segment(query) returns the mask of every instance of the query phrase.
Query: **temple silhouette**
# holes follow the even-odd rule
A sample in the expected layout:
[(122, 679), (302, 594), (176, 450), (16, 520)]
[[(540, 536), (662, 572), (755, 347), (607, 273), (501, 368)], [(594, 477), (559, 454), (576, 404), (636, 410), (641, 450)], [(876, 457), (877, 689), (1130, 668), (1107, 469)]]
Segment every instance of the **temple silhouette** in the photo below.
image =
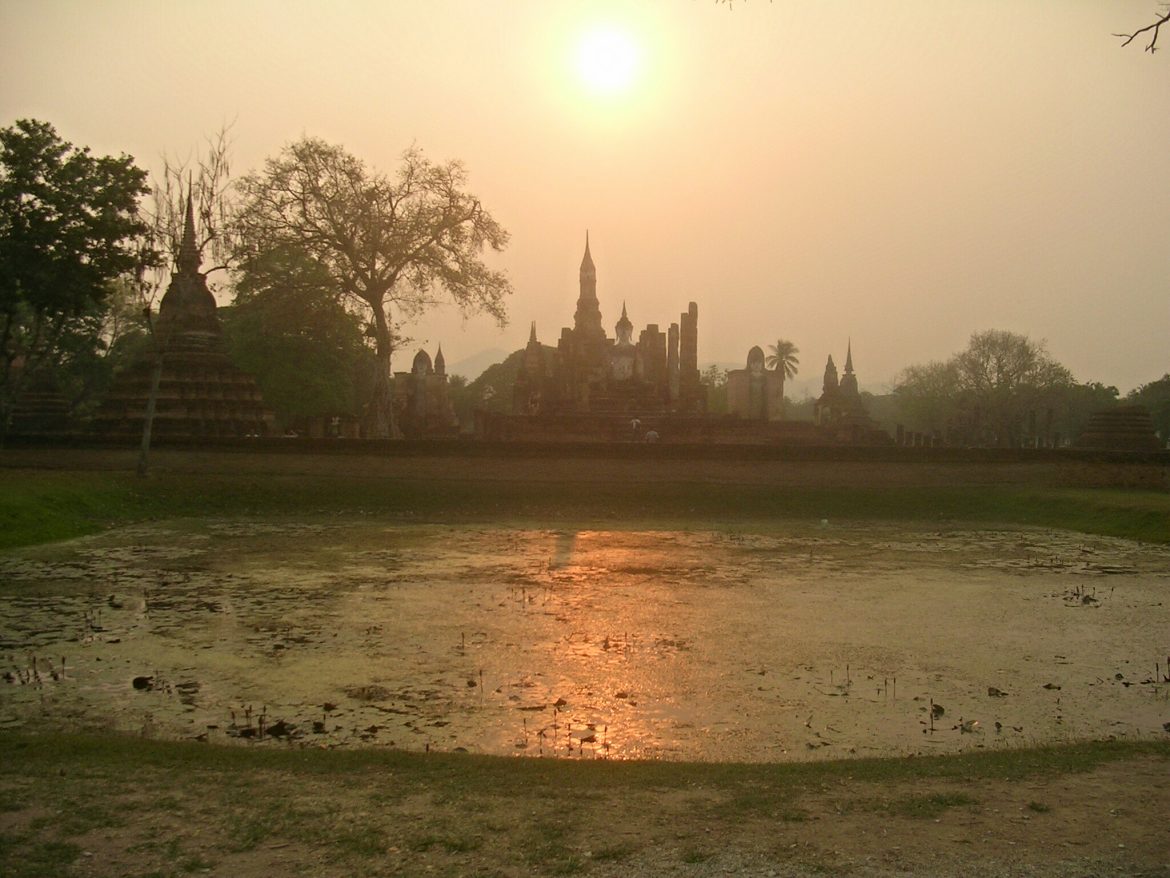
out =
[(215, 300), (200, 269), (201, 260), (195, 236), (192, 200), (188, 195), (183, 235), (173, 276), (162, 299), (153, 331), (155, 348), (144, 353), (115, 378), (114, 384), (94, 419), (93, 431), (107, 437), (141, 437), (158, 356), (162, 364), (157, 392), (152, 434), (159, 438), (239, 437), (268, 435), (273, 429), (274, 415), (266, 409), (256, 379), (232, 364), (225, 345)]
[(579, 272), (579, 293), (572, 327), (563, 327), (554, 356), (547, 356), (533, 323), (513, 393), (512, 412), (518, 415), (618, 414), (635, 416), (662, 414), (700, 414), (706, 409), (706, 392), (700, 381), (697, 356), (698, 307), (693, 301), (664, 334), (658, 324), (648, 324), (633, 341), (634, 326), (624, 304), (612, 338), (605, 332), (597, 294), (597, 274), (586, 233), (585, 249)]

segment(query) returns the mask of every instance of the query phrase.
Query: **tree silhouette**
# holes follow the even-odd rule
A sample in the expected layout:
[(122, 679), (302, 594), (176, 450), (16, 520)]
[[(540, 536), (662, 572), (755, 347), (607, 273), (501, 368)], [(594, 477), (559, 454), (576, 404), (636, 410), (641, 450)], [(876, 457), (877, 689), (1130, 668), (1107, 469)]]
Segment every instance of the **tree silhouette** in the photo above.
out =
[(94, 342), (114, 280), (155, 259), (150, 250), (139, 251), (137, 245), (147, 228), (138, 211), (139, 198), (147, 193), (146, 175), (129, 156), (98, 157), (61, 139), (51, 124), (24, 118), (11, 127), (0, 129), (0, 444), (14, 403), (28, 378), (43, 368), (54, 369), (68, 352), (67, 341), (79, 331)]
[(782, 370), (786, 379), (791, 379), (798, 373), (799, 361), (797, 355), (800, 351), (791, 341), (779, 339), (775, 345), (769, 345), (769, 349), (772, 353), (766, 357), (765, 365), (774, 370)]
[(483, 250), (502, 251), (509, 236), (475, 197), (465, 190), (466, 172), (459, 163), (433, 164), (416, 148), (405, 152), (396, 179), (380, 175), (341, 147), (307, 137), (286, 147), (277, 157), (268, 160), (263, 171), (245, 176), (239, 185), (244, 200), (236, 226), (237, 258), (247, 259), (279, 247), (295, 247), (323, 271), (339, 294), (369, 316), (379, 367), (368, 415), (370, 435), (379, 439), (397, 434), (392, 405), (391, 361), (397, 337), (395, 320), (412, 319), (442, 301), (453, 302), (465, 314), (481, 312), (505, 323), (505, 296), (512, 291), (507, 276), (484, 263)]

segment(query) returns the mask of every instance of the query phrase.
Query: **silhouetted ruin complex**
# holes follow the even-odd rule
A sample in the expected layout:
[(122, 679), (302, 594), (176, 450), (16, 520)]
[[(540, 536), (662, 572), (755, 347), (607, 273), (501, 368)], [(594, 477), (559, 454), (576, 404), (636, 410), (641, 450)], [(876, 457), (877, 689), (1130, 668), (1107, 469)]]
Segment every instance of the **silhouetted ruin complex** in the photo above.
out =
[(580, 290), (573, 326), (562, 329), (555, 356), (547, 358), (533, 323), (521, 370), (514, 386), (512, 412), (518, 415), (541, 416), (596, 414), (648, 415), (661, 414), (696, 414), (705, 411), (706, 395), (699, 375), (697, 353), (698, 307), (693, 301), (664, 334), (656, 323), (647, 325), (633, 342), (633, 327), (624, 305), (612, 339), (605, 332), (596, 291), (597, 277), (587, 238), (580, 270)]

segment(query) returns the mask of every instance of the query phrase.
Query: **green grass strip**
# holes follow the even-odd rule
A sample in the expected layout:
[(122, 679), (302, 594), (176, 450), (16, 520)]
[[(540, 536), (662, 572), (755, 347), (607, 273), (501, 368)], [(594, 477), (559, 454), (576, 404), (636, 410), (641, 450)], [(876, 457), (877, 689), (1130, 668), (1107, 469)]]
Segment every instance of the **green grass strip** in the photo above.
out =
[(270, 749), (152, 740), (114, 735), (0, 733), (0, 751), (6, 754), (0, 776), (46, 777), (73, 769), (89, 774), (119, 773), (149, 767), (171, 771), (233, 774), (244, 771), (274, 771), (335, 777), (342, 783), (347, 776), (381, 772), (394, 774), (396, 784), (414, 785), (433, 791), (444, 788), (463, 793), (527, 795), (532, 788), (545, 787), (578, 792), (626, 787), (687, 788), (737, 788), (754, 793), (743, 801), (772, 798), (767, 791), (811, 787), (838, 780), (878, 783), (930, 779), (972, 779), (1019, 780), (1028, 777), (1090, 771), (1106, 763), (1142, 757), (1170, 758), (1170, 741), (1098, 741), (920, 757), (871, 758), (799, 763), (739, 763), (530, 759), (457, 753), (419, 753), (395, 750), (362, 750)]
[(145, 481), (123, 472), (22, 470), (0, 470), (0, 549), (61, 540), (93, 533), (118, 524), (159, 518), (233, 516), (392, 515), (418, 520), (498, 520), (540, 518), (550, 520), (648, 522), (691, 526), (771, 520), (882, 520), (947, 523), (954, 522), (1042, 526), (1161, 543), (1170, 542), (1170, 494), (1147, 490), (1030, 488), (1002, 486), (813, 488), (721, 483), (676, 482), (633, 485), (586, 482), (542, 482), (422, 480), (344, 476), (246, 475), (163, 473)]

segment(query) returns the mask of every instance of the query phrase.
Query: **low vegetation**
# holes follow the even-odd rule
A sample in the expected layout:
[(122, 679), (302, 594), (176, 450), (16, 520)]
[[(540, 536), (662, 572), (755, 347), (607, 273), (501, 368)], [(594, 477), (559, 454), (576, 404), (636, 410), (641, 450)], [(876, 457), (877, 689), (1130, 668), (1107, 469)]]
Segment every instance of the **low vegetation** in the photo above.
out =
[(1158, 762), (1170, 757), (1168, 743), (1092, 743), (946, 757), (766, 765), (542, 760), (377, 750), (339, 752), (214, 746), (113, 737), (1, 734), (0, 744), (6, 757), (0, 770), (0, 869), (12, 876), (57, 875), (83, 857), (101, 874), (184, 874), (224, 868), (246, 875), (274, 857), (310, 858), (319, 874), (566, 874), (622, 871), (624, 863), (697, 864), (726, 858), (728, 850), (810, 868), (833, 868), (836, 854), (806, 842), (836, 818), (914, 836), (954, 811), (957, 820), (1004, 811), (1043, 819), (1049, 807), (1022, 800), (1010, 806), (1002, 797), (1003, 784), (1027, 781), (1030, 789), (1058, 777), (1062, 786), (1109, 765)]
[(624, 481), (514, 480), (492, 476), (490, 462), (479, 468), (479, 479), (364, 476), (360, 468), (326, 474), (268, 472), (258, 456), (253, 471), (247, 463), (224, 472), (162, 471), (146, 482), (125, 471), (4, 469), (5, 490), (0, 494), (0, 550), (94, 533), (117, 524), (161, 517), (367, 515), (409, 516), (412, 520), (562, 519), (570, 512), (577, 521), (620, 521), (648, 526), (701, 522), (708, 527), (733, 522), (740, 526), (772, 520), (875, 520), (1041, 526), (1155, 542), (1170, 542), (1170, 494), (1151, 490), (1050, 488), (1041, 486), (975, 485), (818, 487), (691, 481), (662, 481), (640, 487)]

